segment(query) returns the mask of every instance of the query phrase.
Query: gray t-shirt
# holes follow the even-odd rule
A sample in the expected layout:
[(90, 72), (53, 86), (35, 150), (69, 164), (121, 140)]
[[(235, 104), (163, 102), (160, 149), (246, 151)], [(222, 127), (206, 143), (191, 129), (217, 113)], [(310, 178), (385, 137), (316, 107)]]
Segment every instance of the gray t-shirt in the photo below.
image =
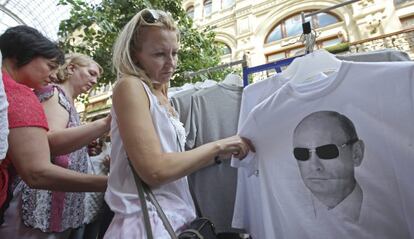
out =
[[(187, 122), (189, 130), (187, 137), (187, 148), (195, 148), (206, 143), (234, 135), (237, 133), (237, 129), (242, 93), (242, 87), (237, 87), (219, 83), (218, 85), (205, 89), (199, 91), (192, 95), (190, 116)], [(195, 201), (202, 216), (210, 218), (215, 225), (217, 232), (238, 232), (238, 230), (231, 229), (231, 225), (236, 191), (237, 175), (237, 169), (230, 167), (230, 160), (225, 160), (220, 164), (207, 167), (192, 174), (188, 177), (191, 190)]]
[(349, 61), (362, 62), (382, 62), (403, 61), (409, 61), (411, 60), (407, 53), (405, 52), (399, 51), (392, 49), (386, 49), (382, 50), (367, 52), (356, 53), (344, 55), (338, 55), (337, 58), (341, 60)]
[(173, 106), (177, 112), (178, 112), (180, 121), (186, 126), (186, 122), (188, 115), (191, 102), (191, 96), (197, 91), (196, 87), (191, 89), (185, 90), (177, 93), (173, 96), (170, 99), (170, 101)]

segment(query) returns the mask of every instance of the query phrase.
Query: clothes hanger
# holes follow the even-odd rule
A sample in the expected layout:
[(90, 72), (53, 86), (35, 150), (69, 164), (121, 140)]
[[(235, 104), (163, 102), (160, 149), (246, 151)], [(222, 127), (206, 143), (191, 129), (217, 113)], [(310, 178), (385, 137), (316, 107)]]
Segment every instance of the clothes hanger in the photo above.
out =
[(289, 67), (285, 70), (284, 74), (282, 73), (285, 78), (290, 78), (290, 82), (294, 84), (300, 84), (304, 82), (308, 81), (323, 73), (327, 75), (334, 72), (338, 71), (341, 65), (342, 61), (338, 59), (332, 54), (322, 49), (314, 51), (313, 50), (316, 40), (317, 35), (315, 31), (312, 30), (310, 22), (306, 22), (302, 24), (303, 29), (303, 33), (300, 39), (305, 42), (306, 55), (296, 58)]
[[(302, 25), (303, 33), (300, 37), (298, 41), (305, 44), (305, 54), (309, 52), (313, 51), (314, 46), (316, 38), (316, 33), (313, 29), (313, 32), (311, 26), (310, 22), (304, 22)], [(300, 65), (302, 65), (303, 59), (302, 57), (296, 57), (290, 65), (283, 71), (282, 71), (281, 75), (283, 78), (290, 79), (294, 76)]]
[(309, 80), (322, 73), (328, 75), (334, 72), (338, 71), (341, 65), (342, 61), (338, 59), (332, 54), (322, 49), (321, 50), (317, 50), (313, 52), (299, 58), (298, 65), (292, 76), (290, 81), (294, 84), (300, 84)]

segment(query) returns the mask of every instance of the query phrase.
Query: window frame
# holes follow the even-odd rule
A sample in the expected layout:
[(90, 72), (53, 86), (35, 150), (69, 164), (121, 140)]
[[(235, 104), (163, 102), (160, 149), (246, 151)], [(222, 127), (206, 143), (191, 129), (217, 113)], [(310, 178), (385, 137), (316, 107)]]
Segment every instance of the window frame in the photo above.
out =
[[(230, 8), (234, 6), (236, 1), (234, 0), (221, 0), (221, 9), (226, 9)], [(227, 5), (224, 4), (225, 1), (231, 1), (231, 4)]]
[[(204, 17), (208, 17), (212, 15), (212, 0), (204, 0), (203, 3), (203, 13)], [(208, 4), (209, 8), (210, 9), (208, 13), (206, 13), (206, 7), (208, 3), (209, 5)]]
[[(269, 57), (270, 59), (272, 55), (275, 55), (284, 53), (285, 57), (286, 58), (279, 58), (280, 60), (292, 57), (293, 57), (296, 55), (292, 53), (294, 53), (304, 49), (305, 48), (303, 44), (299, 44), (301, 45), (296, 45), (282, 49), (268, 53), (265, 54), (266, 61), (267, 63), (272, 62), (275, 60), (269, 61)], [(317, 40), (315, 47), (317, 49), (323, 49), (323, 43), (337, 39), (339, 39), (341, 44), (342, 43), (344, 42), (343, 39), (341, 40), (341, 36), (337, 35), (339, 36), (334, 36), (326, 37), (322, 39)]]
[(222, 56), (225, 56), (232, 55), (233, 50), (232, 49), (228, 44), (220, 41), (217, 41), (217, 42), (221, 48), (221, 49), (225, 49), (224, 48), (228, 50), (229, 51), (228, 53), (224, 53), (224, 51), (222, 51)]
[[(299, 35), (295, 35), (289, 36), (287, 34), (286, 24), (286, 21), (293, 18), (297, 16), (301, 17), (301, 13), (296, 12), (296, 13), (291, 14), (276, 23), (267, 34), (265, 38), (264, 44), (267, 45), (285, 39), (297, 36)], [(337, 20), (337, 22), (321, 27), (319, 27), (319, 22), (318, 15), (320, 14), (313, 15), (310, 20), (312, 24), (312, 26), (318, 26), (314, 28), (316, 29), (323, 28), (343, 21), (339, 16), (334, 13), (330, 12), (326, 12), (328, 13), (323, 13), (329, 15), (333, 17)], [(276, 40), (270, 41), (269, 40), (270, 35), (271, 35), (278, 26), (280, 26), (281, 32), (281, 38)], [(315, 10), (309, 10), (303, 12), (306, 13), (317, 11), (317, 10), (313, 9)]]
[[(195, 11), (194, 5), (191, 5), (186, 8), (186, 13), (189, 18), (194, 19), (194, 15)], [(192, 12), (192, 18), (189, 14), (189, 11), (191, 8)]]

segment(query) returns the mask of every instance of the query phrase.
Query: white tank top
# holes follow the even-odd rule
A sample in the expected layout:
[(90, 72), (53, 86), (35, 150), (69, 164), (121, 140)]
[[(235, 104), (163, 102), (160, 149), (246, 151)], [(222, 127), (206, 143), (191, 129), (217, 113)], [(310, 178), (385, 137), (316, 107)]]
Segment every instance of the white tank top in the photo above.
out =
[[(107, 189), (105, 195), (105, 200), (114, 212), (125, 216), (142, 215), (141, 211), (141, 207), (134, 179), (119, 132), (115, 111), (112, 107), (111, 112), (112, 117), (111, 128), (111, 138), (112, 144), (110, 170)], [(140, 81), (143, 85), (148, 96), (150, 104), (150, 110), (155, 129), (161, 143), (162, 150), (165, 152), (180, 152), (184, 148), (185, 140), (185, 131), (183, 125), (176, 116), (171, 115), (167, 109), (159, 104), (157, 98), (150, 90), (146, 84)], [(177, 180), (152, 189), (158, 201), (166, 214), (179, 216), (187, 222), (192, 221), (195, 217), (195, 213), (194, 204), (191, 197), (186, 176)], [(148, 204), (149, 210), (155, 210), (151, 204)]]

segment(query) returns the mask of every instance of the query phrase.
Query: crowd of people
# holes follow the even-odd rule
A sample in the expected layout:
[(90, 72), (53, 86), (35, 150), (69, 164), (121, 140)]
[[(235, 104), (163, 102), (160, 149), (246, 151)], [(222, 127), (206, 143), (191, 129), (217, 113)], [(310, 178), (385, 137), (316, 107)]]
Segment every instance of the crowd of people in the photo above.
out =
[[(10, 27), (0, 37), (0, 48), (2, 55), (2, 81), (4, 92), (0, 87), (0, 115), (9, 123), (1, 125), (0, 148), (4, 153), (0, 154), (2, 161), (0, 165), (0, 237), (5, 238), (72, 238), (145, 238), (146, 234), (141, 207), (132, 170), (152, 189), (177, 234), (187, 227), (196, 215), (186, 176), (195, 171), (233, 155), (241, 160), (254, 148), (248, 140), (237, 135), (209, 143), (192, 150), (184, 151), (185, 132), (177, 114), (170, 104), (166, 92), (167, 86), (177, 67), (180, 34), (172, 16), (161, 10), (145, 9), (137, 13), (126, 25), (120, 33), (113, 48), (113, 64), (117, 76), (111, 113), (104, 118), (82, 124), (73, 102), (80, 94), (88, 92), (97, 82), (102, 73), (102, 67), (89, 56), (75, 53), (64, 54), (62, 49), (35, 29), (27, 26)], [(110, 133), (111, 139), (110, 176), (93, 174), (89, 169), (91, 164), (87, 146), (92, 157), (100, 153), (95, 140)], [(104, 220), (94, 224), (97, 217), (87, 206), (90, 200), (99, 200), (99, 197), (89, 197), (87, 192), (105, 192), (105, 200), (110, 209), (101, 209)], [(170, 238), (156, 212), (149, 208), (154, 238)]]

